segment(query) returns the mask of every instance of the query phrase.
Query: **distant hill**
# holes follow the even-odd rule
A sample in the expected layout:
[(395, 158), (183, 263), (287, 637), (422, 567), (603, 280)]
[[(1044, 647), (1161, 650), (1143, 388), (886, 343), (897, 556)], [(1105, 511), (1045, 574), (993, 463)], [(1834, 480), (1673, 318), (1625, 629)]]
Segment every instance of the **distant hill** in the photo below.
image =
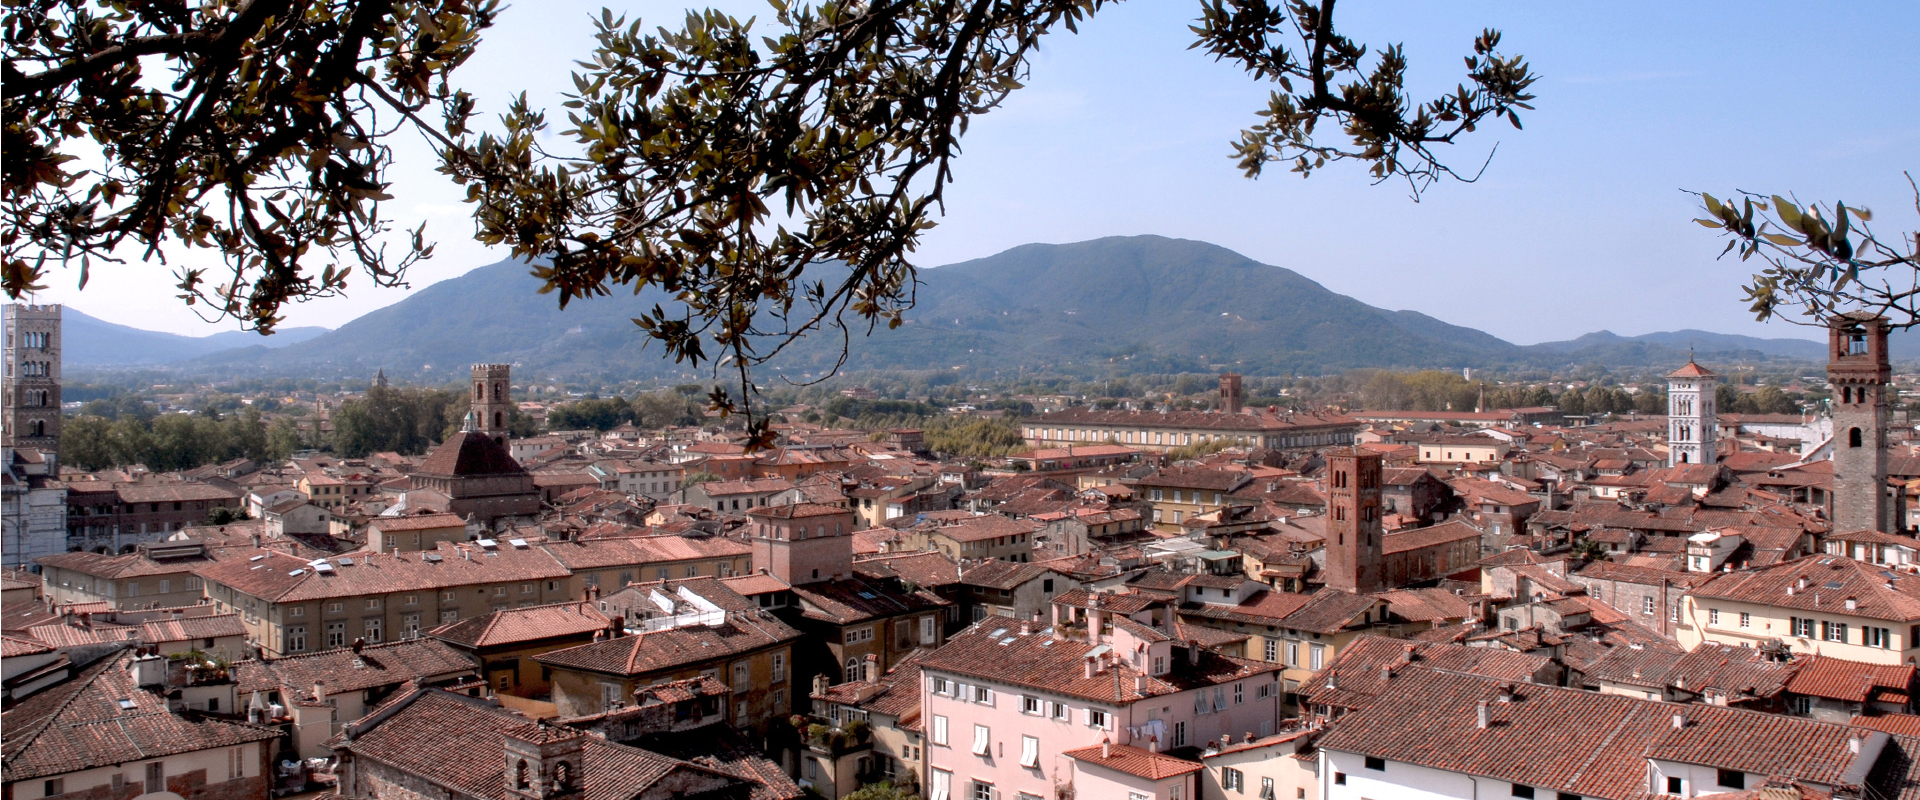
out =
[[(916, 304), (899, 330), (853, 331), (851, 368), (929, 369), (961, 366), (1084, 374), (1113, 370), (1159, 372), (1234, 369), (1253, 374), (1322, 373), (1357, 368), (1439, 368), (1592, 364), (1664, 366), (1683, 362), (1690, 346), (1703, 360), (1821, 359), (1821, 343), (1796, 339), (1764, 339), (1687, 330), (1625, 337), (1603, 331), (1566, 342), (1522, 346), (1413, 311), (1383, 310), (1336, 293), (1293, 270), (1259, 263), (1217, 245), (1155, 236), (1132, 236), (1065, 244), (1029, 244), (978, 260), (923, 270)], [(676, 303), (656, 290), (576, 301), (563, 312), (521, 263), (503, 261), (427, 287), (405, 300), (355, 319), (337, 329), (271, 352), (255, 347), (200, 355), (194, 365), (214, 371), (365, 376), (380, 368), (395, 376), (453, 379), (473, 362), (515, 362), (549, 378), (605, 379), (694, 377), (695, 373), (662, 358), (630, 321), (658, 304), (673, 310)], [(831, 366), (841, 338), (833, 331), (798, 342), (769, 366), (768, 377), (814, 375)], [(823, 265), (808, 276), (830, 280), (839, 269)]]
[(69, 305), (62, 308), (62, 359), (64, 364), (76, 366), (143, 366), (179, 362), (237, 348), (279, 348), (308, 340), (329, 332), (325, 327), (283, 328), (268, 338), (249, 332), (230, 331), (199, 337), (151, 331), (102, 320), (84, 313)]

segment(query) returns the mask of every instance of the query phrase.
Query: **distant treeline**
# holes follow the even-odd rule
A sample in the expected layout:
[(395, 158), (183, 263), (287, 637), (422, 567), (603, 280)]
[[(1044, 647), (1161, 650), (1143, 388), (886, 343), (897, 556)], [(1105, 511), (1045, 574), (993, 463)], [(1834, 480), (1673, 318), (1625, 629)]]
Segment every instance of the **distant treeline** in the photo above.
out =
[(695, 384), (636, 395), (630, 400), (622, 397), (591, 398), (553, 407), (547, 412), (546, 427), (550, 430), (587, 430), (605, 431), (630, 423), (641, 429), (651, 429), (698, 424), (704, 421), (705, 405), (694, 397), (703, 389)]
[(113, 418), (87, 413), (65, 419), (60, 442), (61, 463), (89, 470), (143, 464), (153, 471), (184, 470), (243, 457), (265, 462), (283, 460), (306, 445), (301, 431), (292, 419), (282, 417), (268, 424), (262, 411), (250, 408), (223, 416), (217, 413), (148, 415), (124, 414)]

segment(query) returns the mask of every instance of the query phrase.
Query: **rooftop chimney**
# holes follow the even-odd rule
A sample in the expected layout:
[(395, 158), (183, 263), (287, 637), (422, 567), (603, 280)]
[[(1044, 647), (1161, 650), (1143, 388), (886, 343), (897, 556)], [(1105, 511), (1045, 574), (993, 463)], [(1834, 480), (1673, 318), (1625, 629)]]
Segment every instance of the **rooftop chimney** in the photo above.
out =
[(1200, 643), (1196, 640), (1190, 640), (1188, 643), (1189, 663), (1192, 665), (1198, 665), (1201, 654), (1201, 648)]
[(1483, 700), (1477, 704), (1477, 726), (1482, 729), (1487, 729), (1490, 725), (1490, 707), (1488, 702)]
[(143, 688), (164, 687), (166, 683), (166, 659), (156, 654), (139, 651), (142, 653), (133, 659), (130, 665), (136, 686)]
[(1849, 736), (1847, 747), (1850, 753), (1857, 755), (1861, 753), (1863, 741), (1861, 737), (1857, 735)]
[(1106, 759), (1111, 758), (1111, 744), (1110, 740), (1103, 738), (1101, 745), (1101, 758)]
[(322, 679), (316, 679), (313, 688), (314, 698), (316, 702), (324, 702), (326, 694), (326, 682)]
[(1683, 714), (1676, 713), (1672, 715), (1672, 727), (1677, 730), (1682, 729), (1686, 726), (1686, 719)]
[(1085, 678), (1091, 678), (1095, 676), (1096, 672), (1096, 659), (1092, 657), (1083, 658), (1083, 670)]

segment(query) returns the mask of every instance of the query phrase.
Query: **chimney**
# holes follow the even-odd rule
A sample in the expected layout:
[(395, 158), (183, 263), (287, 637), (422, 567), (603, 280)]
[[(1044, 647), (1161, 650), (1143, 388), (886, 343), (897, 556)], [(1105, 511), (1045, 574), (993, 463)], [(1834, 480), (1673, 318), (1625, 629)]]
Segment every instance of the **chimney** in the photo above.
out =
[(1198, 665), (1201, 655), (1201, 648), (1200, 643), (1196, 640), (1190, 640), (1188, 651), (1190, 665)]
[(313, 691), (315, 702), (324, 702), (326, 694), (326, 682), (322, 679), (316, 679), (313, 686)]
[(1136, 693), (1144, 697), (1147, 692), (1147, 677), (1143, 674), (1138, 674), (1135, 679), (1135, 689)]
[(826, 694), (829, 688), (830, 682), (828, 677), (824, 674), (817, 674), (813, 680), (813, 694), (817, 696)]
[(164, 657), (142, 650), (129, 664), (134, 677), (135, 685), (142, 688), (165, 687), (167, 662)]
[(1327, 674), (1326, 683), (1326, 688), (1331, 690), (1338, 689), (1337, 680), (1337, 673), (1329, 671)]
[(1490, 707), (1487, 701), (1482, 700), (1477, 704), (1477, 726), (1482, 729), (1487, 729), (1490, 725)]
[(1032, 635), (1032, 622), (1023, 619), (1020, 626), (1019, 633), (1022, 636)]
[(1671, 721), (1672, 727), (1676, 730), (1683, 729), (1686, 725), (1686, 719), (1683, 714), (1677, 713), (1672, 715)]
[(1096, 660), (1091, 657), (1083, 658), (1083, 676), (1086, 678), (1091, 678), (1095, 676), (1096, 672)]
[(867, 684), (877, 684), (881, 677), (880, 659), (878, 655), (872, 654), (865, 655), (865, 662), (863, 668), (863, 675)]
[(1859, 735), (1851, 735), (1848, 740), (1847, 746), (1850, 753), (1856, 755), (1860, 754), (1862, 750), (1863, 740)]
[(1103, 738), (1101, 745), (1101, 758), (1106, 759), (1111, 758), (1111, 744), (1110, 740)]
[(1390, 665), (1384, 664), (1380, 666), (1380, 677), (1383, 681), (1392, 679), (1393, 675), (1392, 669)]

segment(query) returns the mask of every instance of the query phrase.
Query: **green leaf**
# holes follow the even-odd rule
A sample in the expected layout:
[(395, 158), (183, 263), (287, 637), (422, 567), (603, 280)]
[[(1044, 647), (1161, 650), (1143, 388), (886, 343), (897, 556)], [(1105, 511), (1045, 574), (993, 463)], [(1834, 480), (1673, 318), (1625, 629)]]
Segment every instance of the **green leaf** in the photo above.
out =
[(1761, 237), (1774, 244), (1786, 247), (1795, 247), (1801, 245), (1801, 241), (1789, 236), (1769, 232), (1760, 234)]

